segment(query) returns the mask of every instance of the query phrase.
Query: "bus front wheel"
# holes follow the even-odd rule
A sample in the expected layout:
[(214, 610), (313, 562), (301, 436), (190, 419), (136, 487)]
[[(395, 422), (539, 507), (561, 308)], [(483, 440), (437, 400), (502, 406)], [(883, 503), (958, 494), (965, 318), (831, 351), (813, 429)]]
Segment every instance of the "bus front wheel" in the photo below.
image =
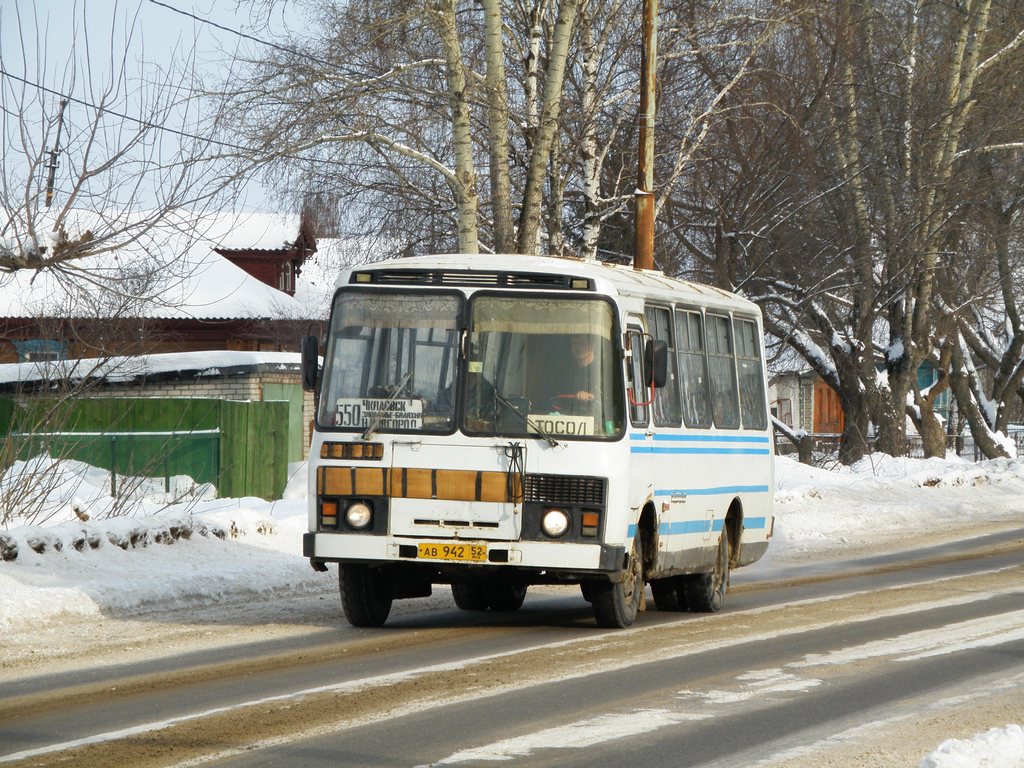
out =
[(373, 569), (365, 564), (344, 563), (339, 566), (339, 583), (342, 606), (346, 617), (350, 624), (357, 627), (378, 627), (384, 624), (390, 612), (393, 600), (393, 592), (389, 575), (379, 569)]
[(625, 628), (633, 623), (638, 612), (644, 589), (642, 536), (638, 530), (634, 538), (627, 564), (616, 581), (594, 583), (592, 595), (592, 608), (598, 625), (602, 627), (615, 628)]
[(523, 605), (527, 591), (527, 586), (503, 583), (487, 584), (484, 590), (488, 606), (492, 611), (505, 612), (516, 611)]
[(689, 610), (699, 612), (717, 612), (723, 605), (729, 582), (730, 541), (728, 527), (724, 527), (720, 538), (714, 570), (708, 573), (694, 574), (681, 577), (686, 604)]
[(451, 585), (452, 594), (457, 607), (466, 611), (484, 611), (487, 607), (487, 596), (482, 585), (477, 580), (464, 583), (455, 583)]
[(498, 582), (491, 583), (476, 581), (452, 584), (452, 593), (456, 604), (460, 609), (468, 611), (482, 611), (488, 608), (494, 611), (503, 612), (517, 611), (523, 604), (527, 591), (527, 586)]

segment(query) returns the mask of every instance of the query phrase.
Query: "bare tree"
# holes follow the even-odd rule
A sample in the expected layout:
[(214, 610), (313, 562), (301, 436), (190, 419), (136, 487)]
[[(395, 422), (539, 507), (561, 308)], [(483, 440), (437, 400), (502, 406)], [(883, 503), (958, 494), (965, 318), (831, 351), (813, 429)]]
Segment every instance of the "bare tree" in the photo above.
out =
[[(549, 200), (567, 187), (578, 200), (579, 143), (564, 133), (567, 124), (580, 125), (580, 111), (572, 104), (573, 120), (564, 119), (565, 92), (578, 86), (578, 0), (519, 0), (468, 2), (379, 3), (371, 10), (344, 0), (309, 0), (316, 32), (307, 38), (287, 40), (270, 57), (254, 57), (239, 65), (245, 87), (225, 88), (225, 113), (242, 116), (242, 132), (259, 151), (247, 158), (272, 168), (282, 192), (329, 188), (338, 190), (337, 200), (357, 211), (361, 221), (394, 232), (408, 232), (410, 241), (435, 226), (459, 235), (447, 243), (464, 251), (561, 252), (561, 217)], [(591, 80), (612, 87), (616, 81), (605, 72)], [(595, 27), (610, 34), (622, 32), (608, 22)], [(615, 61), (611, 56), (593, 61), (603, 67)], [(445, 238), (420, 236), (435, 243)]]
[(1011, 420), (1020, 410), (1019, 394), (1024, 384), (1024, 332), (1020, 299), (1024, 285), (1024, 226), (1021, 157), (1009, 156), (1001, 149), (998, 157), (986, 152), (973, 158), (974, 182), (966, 199), (956, 249), (959, 258), (943, 270), (939, 288), (939, 308), (944, 318), (956, 324), (949, 379), (959, 408), (970, 428), (976, 444), (986, 457), (1007, 456), (1006, 440)]
[[(202, 209), (230, 180), (225, 178), (206, 137), (173, 127), (198, 122), (195, 85), (178, 72), (159, 73), (145, 66), (134, 72), (128, 53), (138, 32), (134, 19), (121, 31), (118, 11), (110, 17), (108, 35), (118, 45), (102, 44), (83, 5), (74, 11), (74, 43), (70, 51), (48, 51), (47, 29), (19, 3), (3, 8), (3, 21), (25, 43), (17, 48), (7, 46), (0, 54), (0, 127), (5, 148), (0, 163), (0, 273), (26, 269), (65, 268), (88, 257), (114, 253), (120, 248), (149, 238), (171, 212)], [(60, 61), (65, 63), (55, 76), (51, 60)], [(36, 58), (29, 53), (39, 47)]]
[(921, 391), (916, 372), (927, 358), (946, 369), (957, 361), (953, 334), (943, 329), (935, 297), (937, 277), (953, 254), (960, 220), (966, 214), (963, 191), (972, 179), (964, 152), (983, 153), (997, 146), (1012, 152), (1013, 138), (1023, 136), (1019, 105), (996, 112), (981, 107), (1000, 91), (998, 85), (1018, 64), (1024, 24), (1017, 14), (1002, 12), (997, 23), (986, 0), (954, 4), (845, 1), (829, 7), (810, 3), (776, 34), (757, 61), (759, 74), (746, 82), (755, 89), (745, 104), (718, 124), (708, 157), (698, 159), (699, 177), (668, 218), (691, 217), (686, 254), (704, 265), (704, 274), (725, 286), (743, 290), (766, 309), (766, 328), (795, 348), (840, 398), (846, 416), (840, 457), (852, 462), (864, 454), (870, 424), (875, 426), (880, 448), (894, 454), (905, 452), (905, 417), (922, 418), (937, 390)]

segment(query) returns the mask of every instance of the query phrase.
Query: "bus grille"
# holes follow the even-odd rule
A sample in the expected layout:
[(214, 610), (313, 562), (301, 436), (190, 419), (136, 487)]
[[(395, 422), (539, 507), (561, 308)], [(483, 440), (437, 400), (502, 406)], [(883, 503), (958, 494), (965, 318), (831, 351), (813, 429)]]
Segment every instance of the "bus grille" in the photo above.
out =
[(606, 482), (605, 478), (552, 475), (527, 474), (525, 478), (524, 489), (524, 500), (530, 502), (552, 504), (603, 507), (605, 502), (605, 492)]

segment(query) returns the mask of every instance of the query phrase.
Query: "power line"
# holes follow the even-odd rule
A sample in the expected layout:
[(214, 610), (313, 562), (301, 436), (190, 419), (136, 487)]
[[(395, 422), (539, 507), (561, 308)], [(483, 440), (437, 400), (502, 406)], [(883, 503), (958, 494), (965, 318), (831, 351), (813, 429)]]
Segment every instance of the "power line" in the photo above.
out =
[(135, 123), (145, 128), (167, 132), (185, 138), (201, 141), (213, 145), (245, 152), (252, 152), (255, 148), (221, 141), (208, 137), (190, 133), (179, 129), (155, 123), (105, 107), (100, 106), (85, 100), (68, 95), (56, 90), (6, 71), (0, 65), (0, 75), (47, 93), (99, 112), (115, 116)]
[[(99, 113), (111, 115), (135, 123), (144, 128), (170, 133), (180, 137), (201, 141), (208, 145), (238, 151), (250, 156), (254, 153), (263, 153), (267, 151), (254, 147), (226, 142), (155, 123), (77, 98), (6, 71), (0, 65), (0, 76), (6, 77), (62, 99), (94, 110)], [(316, 158), (296, 154), (291, 156), (294, 160), (311, 163), (335, 165), (344, 165), (344, 163), (326, 158)], [(17, 118), (21, 116), (4, 108), (3, 110), (12, 117)]]
[[(160, 0), (149, 0), (150, 3), (199, 22), (248, 40), (312, 62), (317, 65), (323, 65), (323, 58), (299, 49), (285, 46), (215, 22), (209, 19), (173, 6)], [(353, 69), (341, 67), (346, 70), (350, 76), (355, 76)]]
[[(159, 124), (106, 107), (102, 107), (86, 100), (74, 97), (9, 72), (0, 65), (0, 76), (4, 76), (49, 94), (96, 111), (130, 121), (148, 129), (161, 131), (185, 138), (204, 142), (209, 145), (249, 153), (262, 151), (253, 147), (226, 142)], [(322, 59), (303, 51), (271, 42), (217, 23), (159, 0), (148, 0), (153, 4), (224, 31), (281, 51), (322, 64)], [(299, 156), (293, 158), (305, 162), (334, 162), (329, 160)]]
[(159, 0), (148, 0), (153, 4), (200, 22), (251, 41), (294, 55), (321, 61), (307, 53), (269, 41), (258, 38), (252, 35), (217, 23), (189, 12), (170, 5)]

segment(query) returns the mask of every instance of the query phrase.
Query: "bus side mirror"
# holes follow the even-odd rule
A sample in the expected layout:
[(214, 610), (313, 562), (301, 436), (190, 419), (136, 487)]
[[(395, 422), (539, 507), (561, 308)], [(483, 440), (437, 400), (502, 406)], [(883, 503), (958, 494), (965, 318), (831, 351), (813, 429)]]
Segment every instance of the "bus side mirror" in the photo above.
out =
[(645, 345), (644, 366), (645, 385), (660, 388), (667, 384), (667, 364), (668, 346), (666, 341), (648, 338)]
[(319, 372), (319, 345), (317, 336), (307, 336), (302, 339), (300, 344), (301, 356), (301, 377), (303, 389), (307, 391), (315, 391), (318, 382)]

